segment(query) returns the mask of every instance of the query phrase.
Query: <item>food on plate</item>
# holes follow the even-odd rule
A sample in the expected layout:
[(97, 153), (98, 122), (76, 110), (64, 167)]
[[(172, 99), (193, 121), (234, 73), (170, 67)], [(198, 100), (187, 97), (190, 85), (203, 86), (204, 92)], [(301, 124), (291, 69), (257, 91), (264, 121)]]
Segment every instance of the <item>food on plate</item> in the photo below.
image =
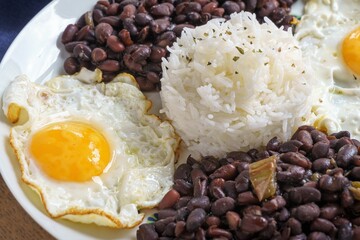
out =
[(130, 74), (119, 74), (110, 84), (96, 83), (101, 80), (101, 71), (97, 70), (93, 72), (83, 69), (78, 75), (66, 75), (57, 77), (48, 81), (43, 85), (36, 84), (24, 75), (18, 77), (7, 87), (3, 96), (3, 111), (10, 121), (18, 124), (12, 127), (10, 133), (10, 142), (20, 163), (22, 179), (39, 194), (47, 212), (53, 218), (63, 218), (78, 222), (89, 223), (119, 228), (130, 228), (140, 223), (145, 215), (137, 210), (156, 206), (173, 184), (173, 179), (175, 152), (179, 141), (171, 125), (155, 116), (147, 113), (151, 104), (140, 91), (136, 82)]
[[(276, 136), (270, 140), (264, 149), (252, 149), (246, 152), (238, 151), (228, 153), (226, 157), (219, 159), (210, 156), (204, 157), (199, 161), (194, 160), (190, 155), (186, 163), (179, 165), (175, 172), (174, 179), (175, 185), (164, 197), (159, 205), (158, 219), (153, 223), (140, 225), (136, 235), (138, 240), (150, 240), (162, 237), (181, 239), (305, 239), (313, 240), (318, 239), (360, 239), (359, 195), (360, 189), (360, 157), (358, 149), (360, 142), (351, 138), (348, 130), (328, 135), (310, 126), (300, 126), (289, 141), (281, 142)], [(260, 201), (255, 189), (260, 185), (267, 184), (267, 180), (257, 182), (251, 181), (253, 165), (265, 165), (276, 159), (276, 168), (275, 174), (276, 184), (276, 191), (264, 200)], [(264, 170), (262, 174), (270, 176), (274, 173), (270, 170)]]
[(85, 12), (76, 23), (67, 26), (62, 35), (62, 42), (71, 56), (64, 61), (64, 69), (69, 74), (73, 74), (83, 67), (91, 69), (97, 67), (104, 71), (104, 81), (110, 81), (118, 72), (128, 72), (135, 76), (141, 90), (146, 91), (159, 90), (162, 69), (160, 64), (162, 58), (168, 55), (167, 47), (173, 43), (185, 27), (190, 28), (204, 24), (211, 19), (222, 17), (228, 19), (230, 14), (244, 10), (256, 13), (260, 22), (265, 17), (269, 17), (279, 26), (290, 27), (293, 17), (289, 15), (291, 5), (296, 0), (280, 0), (264, 1), (250, 0), (228, 1), (198, 0), (194, 1), (140, 0), (118, 0), (114, 1), (102, 0), (97, 2), (92, 11)]
[(246, 12), (237, 14), (233, 14), (230, 20), (226, 21), (219, 19), (212, 20), (205, 25), (192, 29), (186, 29), (170, 50), (170, 55), (162, 64), (163, 69), (162, 88), (160, 93), (164, 112), (191, 151), (198, 152), (203, 156), (210, 155), (221, 157), (224, 153), (240, 149), (248, 149), (263, 145), (273, 136), (277, 136), (283, 140), (288, 139), (296, 128), (308, 121), (311, 114), (312, 100), (312, 78), (306, 62), (303, 61), (302, 54), (297, 42), (290, 31), (284, 31), (276, 27), (269, 19), (263, 24), (259, 24), (254, 15)]
[(360, 6), (358, 1), (354, 0), (345, 0), (341, 1), (337, 0), (328, 1), (316, 0), (308, 0), (305, 6), (305, 12), (296, 28), (296, 32), (295, 37), (299, 40), (301, 48), (305, 57), (314, 70), (315, 84), (319, 85), (316, 95), (319, 96), (314, 103), (314, 112), (317, 116), (315, 123), (317, 127), (331, 132), (335, 132), (346, 129), (351, 132), (354, 137), (360, 138), (360, 100), (360, 70), (359, 66), (360, 58), (360, 41), (359, 37), (360, 33)]

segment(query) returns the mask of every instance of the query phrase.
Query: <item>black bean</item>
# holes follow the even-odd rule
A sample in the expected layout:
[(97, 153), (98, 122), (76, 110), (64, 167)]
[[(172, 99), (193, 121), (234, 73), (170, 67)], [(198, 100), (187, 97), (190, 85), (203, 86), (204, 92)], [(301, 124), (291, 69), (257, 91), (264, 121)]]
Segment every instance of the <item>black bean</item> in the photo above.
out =
[(150, 13), (155, 16), (158, 17), (166, 16), (170, 16), (174, 10), (174, 6), (172, 4), (168, 3), (160, 3), (162, 4), (154, 5), (150, 8)]
[(354, 147), (356, 146), (350, 144), (346, 144), (340, 148), (336, 158), (336, 161), (339, 167), (341, 167), (346, 168), (349, 164), (353, 156), (357, 154), (358, 152), (357, 147)]
[(341, 196), (341, 205), (345, 208), (351, 207), (354, 203), (354, 201), (355, 201), (353, 196), (349, 190), (348, 188), (345, 188), (342, 193)]
[(164, 18), (160, 19), (157, 19), (150, 22), (150, 28), (152, 32), (156, 34), (160, 34), (166, 31), (170, 26), (170, 21), (168, 19)]
[(252, 191), (246, 191), (248, 192), (244, 192), (239, 194), (238, 193), (237, 202), (239, 205), (244, 205), (255, 204), (259, 202), (259, 201), (256, 195), (254, 195)]
[(302, 226), (301, 222), (294, 218), (289, 218), (287, 222), (286, 221), (286, 225), (290, 228), (291, 232), (291, 235), (297, 235), (302, 233)]
[(136, 233), (136, 236), (138, 240), (157, 240), (158, 238), (158, 234), (155, 230), (155, 228), (153, 224), (143, 224), (139, 226), (139, 228)]
[(303, 204), (313, 202), (317, 202), (321, 200), (321, 192), (315, 188), (309, 187), (295, 187), (297, 188), (290, 189), (289, 193), (288, 191), (288, 196), (291, 203), (298, 205), (299, 204)]
[(175, 232), (176, 224), (175, 222), (170, 222), (166, 227), (164, 231), (163, 233), (162, 231), (162, 236), (167, 237), (173, 237), (175, 236)]
[(119, 16), (120, 19), (124, 21), (124, 19), (129, 18), (133, 18), (136, 12), (136, 7), (134, 5), (130, 4), (129, 4), (125, 6), (124, 6), (123, 10)]
[(333, 148), (337, 151), (339, 151), (339, 149), (346, 145), (351, 144), (349, 145), (353, 145), (353, 144), (352, 140), (346, 137), (343, 137), (341, 138), (337, 141), (335, 147)]
[(66, 59), (64, 63), (64, 69), (66, 72), (66, 73), (71, 75), (76, 73), (76, 72), (80, 71), (80, 65), (78, 61), (75, 57), (70, 57)]
[(310, 132), (306, 130), (298, 130), (292, 137), (291, 139), (293, 140), (297, 140), (303, 143), (303, 146), (302, 144), (301, 149), (305, 150), (307, 152), (312, 149), (313, 145), (313, 141)]
[(339, 225), (338, 232), (338, 238), (342, 240), (351, 240), (352, 238), (353, 233), (352, 229), (352, 225), (349, 221), (349, 223), (341, 225), (340, 227)]
[(184, 208), (177, 209), (177, 211), (175, 217), (176, 221), (185, 221), (189, 214), (190, 214), (191, 210), (190, 210), (186, 207), (182, 207)]
[(229, 226), (230, 230), (237, 230), (239, 228), (241, 221), (240, 215), (237, 213), (233, 211), (228, 211), (226, 214), (226, 219)]
[(163, 198), (160, 202), (158, 206), (159, 209), (171, 208), (172, 207), (177, 203), (180, 198), (180, 194), (175, 190), (173, 189), (168, 192), (167, 192)]
[(318, 206), (314, 203), (310, 203), (302, 205), (292, 209), (291, 214), (291, 215), (297, 219), (302, 222), (309, 222), (315, 220), (320, 214), (320, 210)]
[(234, 151), (229, 153), (225, 156), (228, 158), (231, 158), (236, 161), (237, 160), (241, 161), (242, 162), (248, 162), (248, 163), (252, 162), (252, 158), (245, 152), (241, 151)]
[(170, 217), (175, 217), (177, 213), (176, 210), (169, 208), (165, 209), (163, 209), (159, 210), (158, 214), (158, 218), (160, 219), (164, 219)]
[(203, 228), (199, 228), (196, 233), (195, 238), (197, 240), (206, 240), (206, 232)]
[(283, 208), (280, 212), (278, 216), (278, 220), (284, 222), (290, 217), (290, 212), (286, 209), (288, 208)]
[(200, 196), (202, 197), (197, 197), (193, 198), (188, 202), (187, 207), (190, 211), (194, 210), (196, 208), (201, 208), (207, 211), (210, 209), (210, 201), (208, 197), (206, 196)]
[(159, 233), (165, 232), (164, 231), (165, 229), (168, 224), (175, 221), (175, 217), (167, 217), (169, 218), (161, 219), (157, 220), (154, 225), (155, 226), (155, 230)]
[(282, 208), (286, 205), (286, 203), (285, 199), (281, 196), (277, 196), (272, 199), (268, 201), (263, 203), (262, 207), (262, 211), (267, 213), (271, 213), (276, 211)]
[(183, 196), (192, 195), (193, 191), (193, 185), (190, 183), (182, 179), (177, 179), (174, 181), (174, 185), (173, 188), (179, 193)]
[(309, 133), (311, 133), (311, 136), (314, 142), (314, 143), (322, 141), (324, 142), (328, 142), (329, 140), (327, 139), (327, 135), (324, 133), (318, 130), (313, 130)]
[(186, 206), (188, 203), (192, 198), (192, 196), (182, 196), (184, 197), (180, 197), (176, 204), (174, 206), (175, 209), (179, 209)]
[(341, 191), (343, 188), (344, 187), (342, 179), (339, 177), (332, 177), (328, 175), (324, 175), (320, 178), (319, 183), (319, 188), (326, 191), (333, 192)]
[(330, 146), (329, 142), (320, 142), (322, 141), (318, 142), (313, 145), (312, 152), (311, 152), (314, 159), (322, 158), (327, 157), (330, 147)]
[(202, 9), (200, 3), (196, 2), (189, 2), (185, 7), (183, 12), (181, 13), (187, 14), (193, 12), (201, 12)]
[(224, 214), (228, 211), (233, 210), (235, 207), (235, 200), (229, 197), (226, 197), (218, 199), (216, 201), (212, 203), (211, 208), (211, 212), (216, 216), (220, 216)]
[(232, 233), (226, 230), (220, 228), (214, 227), (216, 226), (211, 226), (207, 231), (207, 235), (212, 238), (214, 239), (219, 238), (232, 239)]
[(175, 33), (172, 31), (166, 31), (156, 38), (155, 44), (160, 47), (166, 48), (167, 46), (171, 46), (174, 41), (175, 41), (176, 37)]
[(65, 29), (62, 35), (61, 41), (64, 45), (65, 44), (74, 40), (76, 34), (78, 30), (79, 30), (77, 26), (73, 24), (69, 24)]
[(101, 63), (99, 62), (103, 61), (107, 58), (107, 54), (106, 51), (101, 48), (94, 48), (91, 53), (91, 60), (95, 63)]
[(197, 208), (192, 211), (191, 212), (188, 217), (186, 223), (186, 227), (187, 231), (192, 232), (193, 232), (196, 230), (205, 222), (206, 218), (206, 212), (201, 208)]
[(325, 234), (326, 233), (320, 232), (313, 232), (311, 233), (310, 233), (307, 239), (310, 240), (330, 240), (330, 237)]
[(316, 159), (312, 164), (312, 170), (321, 173), (325, 173), (327, 169), (330, 169), (334, 167), (331, 163), (331, 160), (328, 158), (318, 158), (320, 159)]
[(244, 170), (236, 177), (235, 182), (235, 187), (237, 192), (239, 193), (243, 192), (248, 191), (250, 185), (249, 176), (249, 172), (248, 170)]
[(183, 24), (179, 24), (175, 26), (172, 30), (176, 35), (176, 36), (180, 37), (182, 32), (184, 28), (190, 28), (190, 29), (194, 28), (194, 26), (190, 24), (185, 23)]
[(240, 10), (241, 10), (239, 5), (235, 2), (230, 1), (226, 1), (222, 4), (222, 8), (224, 8), (226, 14), (230, 15), (231, 14), (235, 12), (240, 12)]
[(106, 23), (100, 23), (96, 26), (95, 31), (95, 36), (97, 40), (100, 44), (104, 44), (109, 36), (111, 35), (113, 31), (113, 28), (110, 24)]
[(303, 145), (303, 143), (297, 140), (290, 140), (282, 144), (281, 145), (279, 149), (280, 154), (281, 153), (296, 152), (300, 149), (299, 148)]
[(255, 233), (261, 231), (267, 227), (268, 223), (268, 222), (265, 218), (261, 216), (257, 216), (249, 214), (245, 214), (242, 219), (240, 227), (242, 231), (250, 233)]
[(307, 240), (307, 236), (303, 233), (298, 235), (292, 236), (288, 239), (290, 240)]
[(337, 230), (334, 224), (330, 221), (326, 219), (322, 218), (317, 218), (311, 223), (310, 228), (311, 231), (316, 231), (323, 232), (330, 235), (330, 234), (335, 233), (336, 229)]
[(225, 182), (223, 188), (226, 195), (227, 196), (232, 198), (235, 199), (237, 198), (238, 193), (236, 189), (236, 185), (235, 181), (232, 181), (230, 180)]
[(211, 179), (218, 178), (222, 178), (225, 180), (227, 180), (234, 179), (237, 174), (237, 170), (235, 166), (231, 164), (227, 164), (219, 168), (212, 173), (209, 177)]
[(305, 169), (299, 166), (294, 165), (292, 165), (287, 168), (288, 169), (284, 169), (285, 171), (278, 172), (276, 176), (276, 177), (279, 182), (296, 184), (297, 183), (304, 179), (305, 171)]
[(212, 215), (210, 217), (209, 215), (206, 219), (206, 223), (209, 227), (215, 225), (213, 226), (218, 226), (222, 223), (221, 222), (220, 218)]
[(194, 188), (193, 196), (196, 197), (200, 197), (206, 195), (207, 191), (207, 180), (205, 179), (200, 178), (196, 178), (193, 182)]
[(183, 233), (185, 229), (186, 223), (185, 221), (177, 221), (176, 223), (175, 230), (174, 232), (176, 237), (178, 237)]
[(174, 180), (178, 179), (182, 179), (186, 181), (190, 181), (191, 180), (190, 176), (191, 176), (192, 167), (190, 165), (186, 164), (180, 164), (176, 169), (174, 175)]
[(307, 169), (311, 168), (311, 163), (309, 159), (303, 155), (299, 153), (295, 152), (288, 152), (281, 155), (280, 154), (280, 158), (283, 162), (293, 164), (304, 168)]

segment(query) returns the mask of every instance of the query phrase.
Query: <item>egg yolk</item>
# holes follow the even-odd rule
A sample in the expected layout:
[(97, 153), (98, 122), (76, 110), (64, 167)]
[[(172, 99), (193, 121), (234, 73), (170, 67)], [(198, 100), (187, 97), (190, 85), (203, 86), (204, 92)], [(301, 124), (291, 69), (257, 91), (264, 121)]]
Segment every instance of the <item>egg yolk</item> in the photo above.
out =
[(57, 122), (59, 123), (50, 124), (34, 134), (29, 145), (29, 149), (36, 162), (47, 175), (57, 180), (80, 182), (90, 180), (93, 176), (97, 176), (101, 174), (110, 161), (111, 155), (110, 147), (103, 134), (91, 126), (80, 122)]
[(343, 40), (342, 47), (342, 52), (343, 58), (347, 66), (351, 69), (354, 74), (359, 75), (360, 75), (360, 27), (359, 27), (346, 36), (347, 37)]

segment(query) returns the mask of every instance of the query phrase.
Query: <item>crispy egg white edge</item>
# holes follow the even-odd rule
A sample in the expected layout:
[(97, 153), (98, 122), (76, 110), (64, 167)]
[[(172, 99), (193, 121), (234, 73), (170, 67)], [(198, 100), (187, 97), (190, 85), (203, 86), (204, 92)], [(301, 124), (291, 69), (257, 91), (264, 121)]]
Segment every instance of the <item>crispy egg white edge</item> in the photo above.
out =
[[(98, 208), (91, 209), (87, 208), (71, 208), (55, 215), (49, 211), (44, 197), (44, 193), (38, 185), (29, 178), (25, 172), (28, 166), (27, 160), (12, 136), (14, 133), (14, 127), (12, 127), (10, 131), (10, 143), (20, 164), (21, 177), (23, 181), (33, 189), (39, 196), (44, 205), (46, 211), (52, 218), (64, 218), (72, 221), (86, 223), (95, 223), (99, 225), (107, 226), (117, 228), (130, 228), (140, 224), (144, 217), (143, 213), (138, 214), (138, 218), (130, 224), (124, 224), (116, 217), (111, 214), (109, 214), (103, 210)], [(146, 104), (144, 115), (151, 117), (155, 121), (161, 121), (158, 116), (146, 113), (150, 110), (152, 104), (140, 91), (137, 83), (134, 78), (130, 75), (125, 76), (120, 74), (116, 79), (116, 82), (121, 82), (124, 84), (130, 84), (139, 92), (138, 96), (142, 96), (142, 100), (144, 100)], [(171, 156), (168, 156), (173, 159), (168, 163), (174, 165), (175, 156), (179, 146), (180, 140), (170, 123), (165, 121), (159, 124), (163, 127), (172, 129), (173, 136), (169, 136), (174, 140), (172, 143), (173, 150)], [(18, 114), (22, 114), (21, 105), (16, 104), (11, 106), (8, 101), (3, 101), (3, 108), (5, 115), (9, 118), (9, 113), (12, 107), (16, 109), (14, 115)], [(153, 203), (145, 204), (147, 206), (137, 206), (144, 208), (150, 208), (154, 207), (158, 204), (158, 200)], [(16, 123), (20, 116), (17, 116), (17, 119), (9, 119), (12, 123)], [(88, 73), (82, 74), (80, 73), (81, 78), (86, 79)], [(4, 93), (3, 97), (7, 95), (6, 92), (11, 92), (11, 86)], [(23, 94), (27, 91), (21, 91), (16, 94)], [(123, 209), (126, 210), (133, 211), (138, 209)], [(27, 78), (23, 74), (20, 78)], [(127, 212), (123, 213), (126, 217)], [(84, 82), (87, 83), (94, 83), (92, 82)], [(174, 169), (173, 165), (172, 169)]]

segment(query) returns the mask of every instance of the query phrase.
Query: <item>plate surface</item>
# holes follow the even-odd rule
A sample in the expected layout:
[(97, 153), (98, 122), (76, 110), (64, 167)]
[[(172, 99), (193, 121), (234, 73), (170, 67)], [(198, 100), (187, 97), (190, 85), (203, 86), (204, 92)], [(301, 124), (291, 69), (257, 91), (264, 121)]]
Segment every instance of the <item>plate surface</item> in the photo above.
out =
[[(60, 34), (67, 25), (74, 22), (85, 12), (93, 7), (97, 0), (78, 1), (68, 0), (55, 0), (50, 3), (29, 22), (14, 41), (5, 55), (0, 66), (0, 95), (2, 96), (4, 90), (9, 83), (19, 74), (26, 74), (34, 81), (41, 83), (59, 74), (65, 74), (62, 66), (64, 60), (67, 56), (66, 51), (61, 51), (62, 47), (60, 40)], [(9, 144), (9, 134), (10, 126), (1, 109), (0, 118), (0, 157), (1, 161), (0, 168), (1, 173), (7, 185), (17, 200), (33, 219), (47, 231), (57, 239), (75, 239), (79, 240), (88, 239), (136, 239), (136, 228), (127, 230), (111, 229), (94, 225), (80, 224), (64, 220), (55, 220), (50, 218), (47, 214), (38, 196), (28, 187), (21, 180), (21, 175), (18, 162)], [(152, 99), (157, 97), (150, 96)]]
[[(3, 92), (6, 87), (17, 75), (24, 74), (28, 75), (34, 82), (41, 83), (59, 74), (65, 74), (62, 66), (64, 60), (67, 56), (66, 51), (61, 51), (62, 47), (60, 40), (60, 34), (67, 25), (74, 22), (85, 12), (91, 9), (98, 0), (75, 1), (71, 0), (53, 0), (29, 22), (17, 37), (8, 50), (4, 57), (0, 66), (0, 96), (2, 96)], [(21, 181), (19, 165), (15, 156), (9, 144), (9, 133), (10, 127), (1, 109), (0, 114), (0, 171), (7, 185), (17, 200), (33, 219), (47, 231), (57, 239), (74, 239), (78, 240), (97, 239), (136, 239), (136, 228), (127, 230), (111, 229), (94, 225), (79, 224), (64, 220), (55, 220), (50, 218), (47, 214), (37, 195)], [(148, 97), (153, 101), (154, 111), (160, 107), (160, 100), (157, 94), (148, 94)], [(301, 15), (302, 3), (299, 0), (293, 10), (294, 14)], [(147, 221), (147, 217), (145, 217), (144, 221)], [(151, 215), (148, 211), (147, 216)]]

